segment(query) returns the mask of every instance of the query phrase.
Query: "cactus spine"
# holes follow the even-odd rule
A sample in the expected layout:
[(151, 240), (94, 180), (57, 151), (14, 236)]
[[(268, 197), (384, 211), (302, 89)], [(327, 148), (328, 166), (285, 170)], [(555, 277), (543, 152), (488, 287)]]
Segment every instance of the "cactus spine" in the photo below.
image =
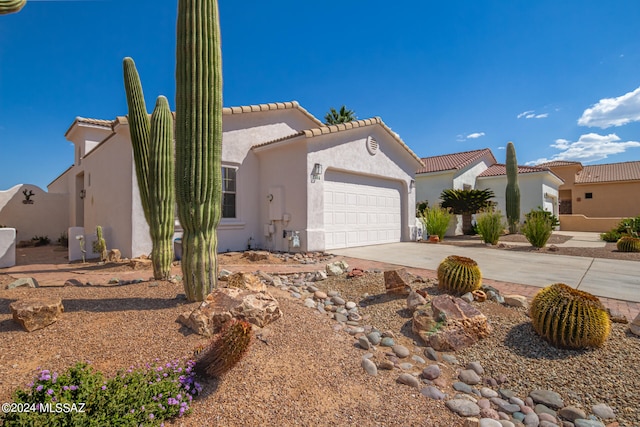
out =
[(440, 263), (437, 271), (438, 281), (438, 288), (450, 292), (457, 294), (462, 294), (475, 291), (481, 287), (482, 279), (481, 272), (476, 262), (472, 259), (460, 256), (453, 255), (448, 257)]
[(125, 58), (123, 62), (125, 89), (129, 111), (128, 118), (139, 190), (145, 218), (149, 225), (152, 244), (152, 260), (155, 279), (169, 279), (173, 253), (174, 213), (175, 199), (173, 145), (173, 120), (166, 97), (159, 97), (150, 121), (147, 111), (140, 80), (133, 58)]
[(239, 362), (248, 349), (253, 335), (251, 324), (243, 320), (231, 319), (223, 326), (222, 332), (213, 339), (211, 343), (205, 351), (201, 352), (201, 357), (197, 360), (194, 368), (196, 372), (212, 377), (219, 377), (229, 370)]
[(167, 99), (163, 96), (157, 98), (155, 107), (150, 120), (149, 175), (150, 220), (150, 232), (153, 245), (151, 257), (153, 264), (155, 279), (169, 279), (171, 271), (171, 265), (174, 255), (173, 247), (175, 196), (174, 183), (173, 126), (173, 119)]
[(598, 298), (586, 292), (577, 290), (561, 283), (557, 283), (540, 290), (534, 297), (530, 309), (533, 328), (537, 333), (556, 347), (576, 349), (601, 346), (609, 335), (611, 326), (608, 313)]
[(512, 142), (508, 142), (506, 149), (506, 161), (507, 183), (505, 198), (506, 204), (506, 212), (510, 233), (516, 233), (520, 220), (520, 193), (518, 183), (518, 169), (515, 148)]
[(26, 0), (0, 0), (0, 15), (12, 13), (20, 11), (24, 6), (26, 4)]
[(189, 301), (202, 301), (217, 285), (217, 244), (216, 229), (221, 216), (222, 178), (221, 173), (222, 124), (222, 71), (218, 4), (217, 0), (178, 0), (176, 60), (176, 186), (179, 218), (184, 230), (182, 266), (185, 293)]

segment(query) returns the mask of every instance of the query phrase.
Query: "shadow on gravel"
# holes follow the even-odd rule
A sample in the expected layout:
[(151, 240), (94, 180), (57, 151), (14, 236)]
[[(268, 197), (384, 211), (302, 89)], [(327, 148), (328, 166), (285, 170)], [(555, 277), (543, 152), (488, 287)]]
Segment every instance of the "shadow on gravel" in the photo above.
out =
[(546, 341), (535, 332), (530, 322), (526, 322), (514, 326), (507, 334), (504, 342), (507, 347), (517, 355), (531, 359), (539, 359), (556, 360), (567, 359), (588, 353), (592, 350), (575, 350), (559, 349), (553, 346)]

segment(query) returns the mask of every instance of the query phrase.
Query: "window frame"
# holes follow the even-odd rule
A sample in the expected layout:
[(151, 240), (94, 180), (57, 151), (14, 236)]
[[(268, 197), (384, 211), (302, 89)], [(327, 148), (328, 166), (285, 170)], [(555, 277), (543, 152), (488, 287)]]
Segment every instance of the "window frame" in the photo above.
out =
[[(229, 165), (222, 165), (221, 176), (222, 180), (221, 215), (221, 220), (233, 221), (238, 219), (237, 192), (238, 194), (238, 167)], [(225, 216), (225, 206), (224, 202), (225, 200), (225, 194), (233, 194), (233, 212), (234, 216)], [(226, 178), (225, 174), (225, 170), (233, 170), (233, 190), (226, 190), (226, 183), (231, 178)]]

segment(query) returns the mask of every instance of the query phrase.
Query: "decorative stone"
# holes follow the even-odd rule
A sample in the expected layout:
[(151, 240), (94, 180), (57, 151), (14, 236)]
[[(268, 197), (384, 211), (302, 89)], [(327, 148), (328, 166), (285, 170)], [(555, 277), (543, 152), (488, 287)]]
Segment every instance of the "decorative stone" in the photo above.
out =
[(431, 399), (438, 400), (443, 400), (446, 398), (446, 394), (445, 394), (436, 387), (432, 386), (427, 386), (420, 391), (421, 394)]
[(392, 361), (385, 359), (378, 363), (378, 368), (384, 370), (392, 370), (395, 368), (395, 364)]
[(311, 298), (306, 298), (304, 301), (304, 306), (310, 308), (316, 308), (316, 304), (314, 300)]
[(330, 263), (326, 265), (326, 272), (327, 276), (338, 276), (344, 273), (348, 269), (348, 265), (346, 262), (342, 261), (335, 261), (337, 262)]
[(267, 291), (266, 285), (254, 274), (248, 273), (239, 272), (231, 275), (227, 278), (227, 282), (226, 286), (229, 288), (233, 288), (244, 289), (257, 292)]
[(337, 306), (341, 306), (345, 305), (345, 300), (339, 296), (333, 296), (331, 299), (332, 303)]
[(603, 419), (613, 419), (615, 418), (615, 414), (612, 408), (607, 405), (603, 403), (593, 405), (591, 409), (593, 413), (594, 414), (599, 417)]
[(380, 345), (386, 347), (393, 347), (395, 344), (394, 340), (392, 338), (388, 337), (385, 337), (381, 339)]
[(427, 303), (427, 300), (421, 295), (415, 291), (412, 290), (407, 298), (406, 305), (407, 303), (407, 309), (411, 311), (411, 312), (415, 311), (418, 307)]
[(6, 286), (6, 289), (14, 289), (20, 287), (37, 288), (40, 286), (35, 278), (29, 278), (31, 277), (27, 278), (20, 278), (11, 283)]
[(269, 259), (269, 252), (265, 251), (247, 251), (243, 253), (242, 257), (247, 258), (250, 262), (264, 261)]
[(76, 279), (70, 279), (66, 280), (63, 286), (78, 286), (76, 287), (86, 286), (80, 280)]
[(122, 257), (121, 255), (121, 251), (118, 249), (112, 249), (108, 251), (106, 260), (108, 261), (106, 262), (120, 262)]
[(346, 301), (345, 307), (347, 310), (351, 310), (355, 308), (356, 308), (356, 303), (352, 301), (348, 301), (347, 303)]
[(630, 322), (629, 329), (630, 331), (637, 336), (640, 336), (640, 312), (631, 323)]
[(527, 414), (526, 414), (523, 420), (522, 419), (523, 424), (527, 427), (538, 427), (540, 422), (540, 420), (538, 416), (535, 412)]
[(384, 273), (385, 289), (388, 294), (401, 295), (409, 295), (411, 291), (410, 285), (411, 281), (410, 277), (408, 273), (405, 268), (400, 268), (398, 269), (385, 271)]
[(605, 427), (605, 425), (601, 422), (596, 420), (586, 419), (576, 419), (574, 422), (575, 427)]
[(585, 412), (581, 409), (574, 406), (568, 406), (561, 408), (557, 413), (562, 417), (570, 421), (574, 421), (577, 419), (583, 419), (587, 417)]
[(362, 367), (366, 373), (372, 376), (377, 376), (377, 370), (378, 370), (374, 362), (367, 358), (363, 358), (361, 364)]
[(511, 307), (528, 308), (529, 304), (527, 298), (523, 296), (519, 295), (504, 295), (504, 304)]
[[(224, 281), (228, 280), (229, 276), (231, 276), (233, 273), (230, 271), (225, 269), (221, 269), (218, 275), (219, 280)], [(272, 283), (272, 281), (270, 282), (268, 281), (267, 283)]]
[(473, 385), (481, 383), (481, 379), (475, 371), (471, 369), (466, 369), (468, 370), (461, 370), (458, 376), (458, 379), (463, 382), (470, 385)]
[(445, 405), (453, 412), (459, 415), (464, 417), (477, 416), (480, 414), (480, 409), (477, 404), (468, 400), (464, 399), (454, 399), (446, 401)]
[(436, 361), (440, 360), (439, 359), (438, 353), (431, 347), (426, 347), (423, 352), (425, 356), (431, 360)]
[(222, 325), (232, 318), (236, 318), (244, 320), (259, 327), (263, 327), (283, 316), (278, 303), (273, 296), (266, 292), (256, 292), (235, 288), (218, 288), (208, 295), (198, 308), (192, 311), (181, 314), (178, 318), (178, 322), (191, 329), (201, 335), (210, 336), (216, 333)]
[(485, 315), (471, 305), (461, 299), (448, 295), (440, 295), (431, 300), (431, 314), (425, 309), (416, 310), (413, 317), (412, 330), (428, 345), (439, 351), (455, 351), (474, 344), (480, 339), (487, 337), (491, 333), (491, 328)]
[(491, 403), (492, 403), (497, 406), (498, 410), (499, 410), (505, 413), (512, 414), (519, 411), (520, 409), (519, 405), (509, 403), (509, 402), (503, 399), (496, 397), (490, 399)]
[(419, 389), (420, 387), (420, 382), (417, 378), (412, 375), (408, 373), (403, 373), (395, 380), (399, 383), (413, 387)]
[(464, 392), (462, 393), (472, 394), (473, 390), (471, 386), (463, 382), (459, 381), (452, 383), (452, 387), (457, 391)]
[(441, 370), (439, 366), (434, 364), (435, 365), (430, 365), (424, 368), (422, 372), (423, 379), (424, 378), (430, 380), (434, 380), (441, 376)]
[(397, 344), (399, 345), (395, 345), (392, 347), (392, 351), (400, 358), (405, 358), (409, 356), (410, 355), (410, 351), (404, 346)]
[(322, 281), (326, 279), (327, 279), (327, 274), (325, 271), (319, 270), (315, 272), (313, 277), (313, 281)]
[(466, 418), (464, 422), (463, 427), (480, 427), (480, 421), (479, 419), (474, 417), (469, 417), (471, 418)]
[(480, 389), (480, 391), (481, 395), (486, 398), (498, 397), (500, 395), (495, 390), (485, 387), (484, 387)]
[(36, 299), (20, 300), (13, 302), (9, 305), (14, 321), (19, 324), (28, 332), (41, 329), (57, 321), (64, 310), (61, 298), (40, 298)]
[(483, 375), (484, 373), (484, 369), (479, 362), (475, 361), (472, 362), (471, 362), (467, 365), (467, 369), (470, 369), (474, 371), (479, 375)]
[(464, 294), (460, 297), (464, 302), (470, 303), (474, 301), (474, 297), (472, 293), (470, 292), (468, 292)]
[(536, 403), (541, 403), (551, 408), (558, 409), (564, 407), (564, 403), (561, 397), (558, 393), (548, 390), (532, 390), (529, 395)]
[(380, 344), (382, 338), (380, 333), (376, 331), (373, 331), (368, 334), (367, 335), (368, 340), (372, 343), (370, 344), (376, 345)]
[(485, 417), (482, 414), (482, 410), (480, 416), (484, 417), (480, 419), (479, 427), (502, 427), (501, 423), (495, 419), (489, 417)]

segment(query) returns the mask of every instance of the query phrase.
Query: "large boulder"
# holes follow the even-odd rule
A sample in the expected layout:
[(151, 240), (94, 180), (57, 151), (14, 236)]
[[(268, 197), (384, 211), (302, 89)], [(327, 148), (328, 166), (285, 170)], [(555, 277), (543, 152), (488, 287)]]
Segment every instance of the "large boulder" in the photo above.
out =
[(200, 335), (211, 336), (220, 330), (223, 324), (232, 318), (244, 320), (259, 327), (263, 327), (281, 317), (282, 313), (277, 300), (267, 292), (256, 292), (244, 289), (232, 288), (220, 288), (215, 290), (202, 302), (200, 306), (191, 312), (183, 313), (178, 317), (177, 321)]
[(433, 347), (436, 351), (455, 351), (474, 344), (479, 340), (488, 336), (491, 332), (491, 328), (485, 315), (462, 299), (447, 295), (441, 295), (432, 299), (430, 306), (431, 314), (427, 308), (417, 310), (414, 314), (412, 325), (413, 331), (420, 336), (427, 346)]
[(411, 279), (408, 273), (405, 268), (400, 268), (398, 269), (385, 271), (384, 273), (385, 289), (388, 294), (403, 295), (409, 295), (411, 291), (410, 282), (411, 284)]
[(344, 261), (335, 261), (337, 262), (333, 262), (326, 265), (326, 274), (329, 276), (338, 276), (346, 272), (349, 267), (349, 265)]
[(108, 253), (106, 258), (108, 262), (120, 262), (122, 257), (121, 255), (121, 251), (118, 249), (111, 249)]
[(41, 298), (37, 299), (19, 300), (10, 304), (10, 309), (13, 316), (13, 320), (19, 324), (28, 332), (41, 329), (57, 321), (64, 309), (60, 298)]

